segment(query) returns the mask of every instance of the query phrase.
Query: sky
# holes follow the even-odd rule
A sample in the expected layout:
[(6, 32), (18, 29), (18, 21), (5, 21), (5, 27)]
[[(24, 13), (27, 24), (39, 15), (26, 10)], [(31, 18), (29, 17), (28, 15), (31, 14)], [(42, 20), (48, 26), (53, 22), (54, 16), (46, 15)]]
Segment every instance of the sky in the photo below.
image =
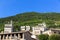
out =
[(34, 12), (32, 11), (37, 12), (60, 12), (60, 0), (0, 0), (0, 18), (11, 16), (21, 13), (28, 12)]

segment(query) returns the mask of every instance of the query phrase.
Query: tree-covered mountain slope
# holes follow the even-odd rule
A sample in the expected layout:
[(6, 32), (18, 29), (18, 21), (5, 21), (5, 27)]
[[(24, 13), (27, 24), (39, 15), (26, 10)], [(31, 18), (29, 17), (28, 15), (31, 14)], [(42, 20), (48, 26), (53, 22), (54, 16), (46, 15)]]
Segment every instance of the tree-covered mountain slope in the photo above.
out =
[[(4, 18), (0, 18), (0, 29), (3, 29), (5, 23), (8, 23), (11, 19), (13, 21), (13, 25), (17, 27), (17, 26), (21, 27), (19, 26), (26, 25), (31, 25), (31, 26), (39, 24), (37, 23), (45, 22), (49, 25), (50, 23), (51, 25), (57, 22), (57, 24), (60, 20), (60, 13), (53, 13), (55, 12), (48, 13), (44, 13), (32, 12), (24, 12), (26, 13), (21, 13), (14, 16), (12, 16)], [(59, 24), (60, 24), (60, 23), (59, 22)]]

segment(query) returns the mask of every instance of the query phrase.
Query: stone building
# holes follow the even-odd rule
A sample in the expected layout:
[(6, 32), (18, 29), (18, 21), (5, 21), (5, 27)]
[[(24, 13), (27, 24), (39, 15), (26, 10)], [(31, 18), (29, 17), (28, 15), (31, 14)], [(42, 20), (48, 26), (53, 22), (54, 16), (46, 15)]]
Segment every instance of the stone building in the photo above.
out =
[(48, 34), (49, 36), (53, 34), (60, 34), (60, 29), (55, 29), (53, 28), (48, 30), (42, 33), (44, 34)]
[(47, 28), (45, 23), (40, 23), (42, 24), (38, 24), (37, 26), (32, 27), (32, 33), (35, 35), (39, 35), (43, 33), (45, 31), (46, 31)]
[(42, 32), (46, 31), (47, 27), (46, 28), (46, 23), (44, 22), (40, 24), (38, 24), (38, 27), (40, 27), (40, 29)]
[(40, 27), (32, 27), (32, 31), (33, 29), (32, 34), (36, 35), (40, 35), (41, 33)]
[(20, 27), (21, 31), (29, 31), (30, 30), (30, 26), (22, 26)]
[(26, 31), (30, 31), (30, 26), (26, 26)]
[(32, 38), (31, 37), (32, 34), (30, 32), (26, 31), (21, 31), (19, 32), (15, 32), (9, 33), (5, 33), (1, 34), (0, 32), (0, 40), (35, 40)]
[[(4, 31), (3, 33), (0, 33), (0, 40), (33, 40), (31, 37), (32, 34), (31, 33), (27, 31), (23, 31), (15, 32), (13, 30), (13, 25), (11, 20), (11, 23), (5, 24)], [(25, 26), (23, 26), (22, 25), (21, 30), (25, 30)], [(27, 36), (28, 36), (28, 37), (27, 38)]]
[(4, 31), (4, 33), (9, 33), (13, 32), (13, 25), (11, 20), (11, 23), (5, 24)]
[(25, 31), (26, 30), (25, 26), (22, 26), (20, 27), (21, 31)]

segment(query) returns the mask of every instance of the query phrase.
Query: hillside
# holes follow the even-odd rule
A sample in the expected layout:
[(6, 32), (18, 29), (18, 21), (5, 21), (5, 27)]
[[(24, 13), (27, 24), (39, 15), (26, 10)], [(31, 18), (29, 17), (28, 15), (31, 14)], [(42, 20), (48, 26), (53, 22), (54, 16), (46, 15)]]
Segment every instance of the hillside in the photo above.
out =
[[(3, 29), (5, 23), (8, 23), (8, 21), (13, 20), (13, 24), (16, 29), (19, 29), (17, 28), (23, 25), (29, 25), (34, 26), (32, 25), (37, 25), (39, 23), (44, 22), (48, 23), (46, 24), (49, 25), (53, 26), (52, 23), (53, 25), (56, 21), (58, 23), (60, 20), (60, 13), (53, 13), (55, 12), (49, 13), (44, 13), (32, 12), (24, 12), (26, 13), (17, 14), (17, 15), (4, 18), (0, 18), (0, 29)], [(60, 23), (59, 22), (59, 24), (60, 24)]]

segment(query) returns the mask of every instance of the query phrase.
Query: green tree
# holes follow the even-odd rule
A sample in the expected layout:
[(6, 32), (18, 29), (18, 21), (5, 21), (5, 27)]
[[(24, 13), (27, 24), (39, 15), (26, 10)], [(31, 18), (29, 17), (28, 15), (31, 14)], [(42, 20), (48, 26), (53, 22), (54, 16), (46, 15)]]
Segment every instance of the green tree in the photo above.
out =
[(59, 34), (56, 34), (49, 36), (49, 40), (60, 40), (60, 35)]
[(50, 37), (46, 34), (42, 34), (38, 36), (39, 40), (48, 40), (48, 37)]

